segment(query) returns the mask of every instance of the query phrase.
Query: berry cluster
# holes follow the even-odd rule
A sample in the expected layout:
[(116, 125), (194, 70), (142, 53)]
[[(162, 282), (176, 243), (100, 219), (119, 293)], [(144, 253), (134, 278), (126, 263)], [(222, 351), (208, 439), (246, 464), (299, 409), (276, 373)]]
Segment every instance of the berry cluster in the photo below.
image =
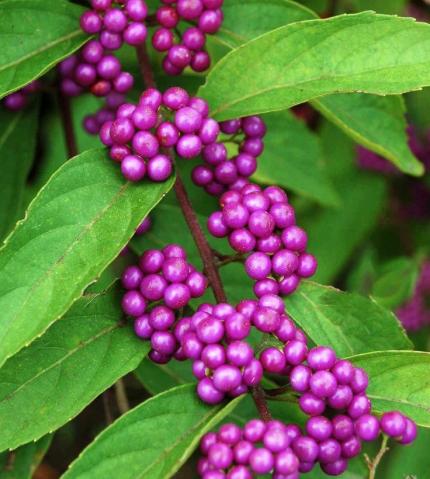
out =
[(315, 273), (317, 266), (315, 257), (306, 252), (307, 240), (306, 232), (295, 224), (295, 213), (293, 208), (288, 202), (287, 196), (283, 190), (275, 186), (270, 186), (264, 189), (257, 185), (249, 183), (239, 191), (231, 190), (223, 194), (220, 199), (221, 210), (213, 213), (208, 220), (208, 230), (214, 237), (227, 237), (232, 248), (239, 253), (252, 253), (246, 258), (245, 268), (248, 275), (255, 281), (254, 292), (259, 297), (267, 293), (275, 294), (288, 295), (295, 291), (301, 278), (308, 278)]
[[(170, 75), (180, 75), (185, 68), (189, 66), (196, 72), (202, 72), (208, 69), (210, 65), (210, 58), (205, 49), (206, 34), (215, 34), (219, 29), (223, 20), (223, 14), (221, 10), (223, 0), (162, 0), (165, 5), (161, 6), (156, 13), (156, 21), (159, 26), (152, 37), (152, 44), (155, 50), (167, 53), (163, 60), (163, 70)], [(178, 23), (182, 20), (192, 24), (182, 33), (177, 30)]]
[(72, 55), (60, 63), (58, 67), (59, 73), (61, 78), (60, 85), (61, 90), (64, 95), (72, 97), (80, 95), (85, 91), (90, 91), (94, 96), (103, 97), (112, 92), (123, 94), (127, 92), (132, 88), (134, 80), (132, 75), (127, 72), (123, 72), (120, 61), (113, 55), (105, 50), (99, 41), (95, 40), (91, 40), (82, 49), (79, 53)]
[(81, 15), (80, 24), (83, 31), (91, 35), (98, 34), (98, 39), (103, 49), (108, 50), (115, 50), (121, 47), (124, 42), (135, 47), (145, 42), (147, 34), (147, 29), (144, 23), (148, 12), (147, 6), (144, 0), (91, 0), (91, 4), (92, 10), (88, 10)]
[(239, 190), (248, 183), (248, 178), (257, 170), (257, 159), (263, 151), (264, 147), (263, 138), (266, 132), (266, 128), (262, 119), (257, 116), (243, 118), (221, 122), (219, 126), (222, 133), (226, 135), (225, 142), (237, 144), (239, 146), (237, 155), (229, 160), (227, 149), (224, 143), (217, 142), (207, 146), (203, 149), (202, 156), (205, 164), (196, 166), (192, 173), (193, 182), (198, 186), (204, 187), (205, 191), (211, 195), (218, 196), (230, 189)]
[(175, 312), (187, 306), (191, 299), (201, 297), (205, 292), (207, 285), (207, 281), (204, 275), (195, 270), (193, 266), (188, 263), (185, 251), (179, 245), (171, 244), (160, 250), (148, 250), (144, 252), (139, 261), (139, 265), (128, 266), (122, 276), (122, 284), (127, 291), (124, 295), (122, 301), (122, 309), (126, 314), (135, 318), (135, 333), (143, 339), (150, 339), (152, 347), (150, 357), (154, 362), (165, 363), (178, 351), (180, 337), (175, 336), (181, 326), (175, 325), (176, 317)]
[(397, 309), (396, 313), (406, 330), (411, 331), (416, 331), (430, 324), (430, 310), (428, 306), (428, 300), (430, 293), (430, 261), (425, 261), (422, 266), (419, 277), (416, 284), (414, 293), (411, 299)]
[(274, 479), (299, 479), (299, 474), (311, 471), (317, 462), (326, 474), (333, 476), (341, 475), (347, 468), (349, 459), (356, 456), (361, 450), (360, 439), (371, 441), (377, 438), (381, 430), (390, 437), (395, 437), (401, 444), (407, 444), (413, 441), (416, 435), (416, 426), (411, 420), (396, 412), (390, 412), (383, 415), (380, 421), (375, 417), (370, 415), (363, 416), (354, 423), (345, 416), (337, 416), (330, 420), (324, 417), (313, 417), (306, 423), (306, 435), (294, 424), (285, 424), (274, 419), (266, 423), (257, 419), (250, 420), (242, 429), (234, 424), (223, 424), (217, 433), (211, 432), (204, 435), (199, 446), (203, 455), (198, 464), (198, 471), (203, 479), (249, 479), (271, 473)]
[(34, 80), (25, 86), (21, 89), (6, 96), (2, 101), (5, 108), (12, 111), (18, 111), (23, 109), (27, 106), (28, 102), (28, 97), (32, 94), (36, 92), (40, 89), (40, 83), (38, 80)]
[(184, 356), (193, 361), (193, 374), (198, 380), (197, 393), (204, 402), (214, 404), (221, 402), (225, 396), (235, 397), (244, 393), (251, 387), (260, 384), (263, 374), (263, 370), (270, 368), (270, 360), (264, 351), (258, 360), (252, 347), (246, 342), (253, 326), (262, 333), (272, 333), (282, 342), (292, 338), (298, 341), (306, 341), (302, 332), (297, 329), (285, 313), (281, 298), (274, 295), (266, 295), (258, 300), (243, 300), (235, 308), (227, 303), (220, 303), (216, 305), (202, 304), (188, 321), (188, 328), (181, 340), (181, 346)]
[(208, 106), (205, 101), (197, 97), (190, 97), (186, 91), (179, 87), (173, 87), (166, 90), (164, 94), (153, 88), (147, 89), (140, 97), (138, 104), (125, 103), (117, 109), (115, 120), (105, 122), (100, 131), (101, 141), (110, 148), (111, 158), (121, 163), (121, 171), (126, 178), (131, 181), (138, 181), (147, 176), (153, 181), (164, 181), (170, 176), (173, 170), (172, 158), (167, 153), (161, 153), (162, 149), (174, 148), (179, 157), (187, 159), (193, 158), (199, 155), (204, 145), (208, 145), (216, 141), (219, 131), (218, 123), (208, 117)]

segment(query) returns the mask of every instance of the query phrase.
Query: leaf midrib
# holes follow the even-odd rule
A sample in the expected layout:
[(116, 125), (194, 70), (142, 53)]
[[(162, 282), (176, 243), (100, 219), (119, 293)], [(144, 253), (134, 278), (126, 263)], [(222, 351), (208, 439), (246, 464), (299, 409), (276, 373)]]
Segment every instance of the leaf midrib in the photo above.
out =
[(1, 66), (0, 67), (0, 74), (5, 70), (20, 64), (24, 62), (30, 58), (44, 52), (44, 51), (48, 50), (58, 44), (74, 38), (82, 34), (82, 30), (75, 30), (67, 35), (60, 37), (55, 40), (40, 47), (14, 61)]
[[(56, 361), (55, 361), (48, 367), (44, 369), (23, 383), (16, 389), (0, 400), (0, 405), (3, 403), (8, 401), (14, 397), (21, 390), (30, 384), (35, 381), (41, 376), (47, 373), (54, 368), (60, 365), (72, 356), (95, 341), (113, 331), (120, 328), (120, 324), (116, 323), (102, 330), (95, 335), (91, 337), (84, 341), (80, 341), (76, 347), (71, 349), (63, 356)], [(103, 313), (103, 317), (107, 317), (107, 315)], [(115, 319), (112, 315), (112, 319)]]

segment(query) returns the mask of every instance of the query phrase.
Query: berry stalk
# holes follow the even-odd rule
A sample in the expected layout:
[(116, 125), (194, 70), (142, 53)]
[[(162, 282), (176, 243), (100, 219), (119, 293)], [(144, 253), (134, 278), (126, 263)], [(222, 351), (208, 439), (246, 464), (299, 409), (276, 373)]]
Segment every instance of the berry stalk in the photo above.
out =
[[(218, 303), (223, 303), (227, 302), (227, 298), (224, 289), (215, 260), (213, 252), (201, 228), (185, 187), (180, 176), (179, 171), (176, 171), (176, 179), (174, 188), (177, 199), (202, 260), (205, 274), (207, 275), (211, 288)], [(137, 56), (141, 72), (146, 88), (156, 88), (156, 84), (152, 68), (145, 44), (136, 46)], [(260, 416), (265, 421), (269, 421), (271, 417), (263, 391), (260, 386), (255, 386), (252, 391), (252, 396)], [(169, 152), (173, 157), (173, 151)]]

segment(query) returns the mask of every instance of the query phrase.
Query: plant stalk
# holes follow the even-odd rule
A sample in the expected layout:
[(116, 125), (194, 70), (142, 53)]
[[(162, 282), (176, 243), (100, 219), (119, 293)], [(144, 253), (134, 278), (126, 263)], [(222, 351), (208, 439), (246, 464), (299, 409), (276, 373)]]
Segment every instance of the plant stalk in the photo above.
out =
[[(213, 252), (199, 224), (196, 214), (190, 201), (185, 187), (177, 168), (176, 175), (176, 180), (174, 188), (177, 199), (182, 211), (187, 224), (198, 250), (204, 266), (204, 271), (207, 276), (217, 302), (228, 302), (215, 260)], [(136, 47), (137, 55), (141, 72), (146, 88), (156, 88), (156, 84), (152, 68), (145, 44)], [(260, 415), (263, 420), (267, 421), (271, 419), (264, 393), (261, 387), (257, 386), (252, 389), (252, 396)], [(174, 157), (174, 152), (170, 150), (171, 157)]]

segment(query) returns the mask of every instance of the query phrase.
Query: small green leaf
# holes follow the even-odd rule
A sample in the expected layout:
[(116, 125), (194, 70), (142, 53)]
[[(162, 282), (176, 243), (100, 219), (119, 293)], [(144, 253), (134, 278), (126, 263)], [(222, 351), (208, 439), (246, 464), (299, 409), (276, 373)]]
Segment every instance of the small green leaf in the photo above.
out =
[[(285, 0), (249, 0), (245, 2), (241, 0), (226, 0), (223, 5), (224, 20), (222, 26), (214, 38), (218, 41), (230, 48), (233, 49), (260, 35), (290, 23), (305, 20), (313, 19), (318, 16), (309, 9), (293, 1)], [(264, 15), (260, 14), (264, 9)], [(258, 17), (258, 21), (254, 20)]]
[(384, 265), (381, 269), (379, 277), (374, 283), (371, 295), (378, 303), (387, 308), (392, 309), (396, 308), (409, 299), (413, 292), (418, 275), (418, 264), (416, 260), (405, 257), (393, 259)]
[(43, 437), (36, 442), (31, 442), (22, 446), (15, 450), (1, 453), (0, 456), (0, 479), (31, 479), (34, 473), (50, 446), (52, 439), (52, 435), (50, 434)]
[(430, 353), (426, 352), (404, 351), (379, 351), (371, 353), (348, 358), (355, 364), (365, 369), (370, 378), (369, 385), (367, 392), (372, 401), (373, 408), (377, 411), (382, 412), (394, 410), (399, 410), (410, 417), (421, 426), (430, 427)]
[(88, 284), (96, 278), (112, 261), (133, 234), (138, 224), (161, 199), (173, 184), (173, 178), (164, 183), (144, 183), (137, 185), (125, 182), (117, 166), (107, 158), (105, 150), (90, 150), (70, 160), (56, 172), (30, 205), (24, 220), (18, 223), (16, 230), (8, 237), (4, 246), (0, 251), (0, 308), (2, 312), (0, 319), (0, 366), (8, 358), (45, 331), (55, 321), (64, 314)]
[(0, 3), (0, 47), (1, 51), (0, 64), (0, 98), (11, 92), (25, 85), (46, 72), (56, 64), (79, 48), (89, 37), (80, 29), (79, 18), (84, 8), (63, 0), (7, 0)]
[[(38, 108), (38, 101), (30, 107), (18, 112), (12, 112), (0, 108), (0, 160), (1, 164), (0, 187), (0, 241), (4, 238), (16, 222), (21, 212), (24, 190), (27, 179), (35, 154)], [(22, 140), (25, 134), (25, 141)]]
[(120, 304), (122, 295), (113, 287), (107, 293), (86, 295), (75, 304), (62, 320), (56, 323), (40, 338), (6, 362), (0, 370), (0, 427), (2, 431), (0, 439), (0, 450), (16, 447), (58, 428), (75, 416), (96, 397), (122, 376), (135, 369), (149, 350), (149, 343), (138, 340), (134, 333), (131, 325), (125, 325), (120, 322), (122, 315)]
[(408, 145), (408, 140), (406, 131), (407, 125), (405, 118), (405, 106), (402, 97), (398, 96), (384, 97), (362, 94), (339, 94), (328, 96), (312, 101), (312, 105), (343, 130), (358, 143), (379, 154), (393, 163), (403, 172), (417, 176), (424, 174), (424, 166), (412, 153)]
[(343, 357), (383, 349), (411, 349), (412, 345), (393, 314), (370, 299), (354, 293), (349, 293), (308, 281), (304, 281), (296, 292), (285, 299), (287, 311), (294, 320), (309, 336), (316, 344), (332, 346), (339, 356)]
[(401, 18), (365, 12), (360, 14), (339, 16), (328, 19), (298, 22), (276, 29), (253, 40), (226, 55), (211, 71), (204, 86), (199, 89), (199, 95), (208, 100), (215, 118), (220, 120), (284, 109), (315, 98), (333, 93), (360, 92), (378, 94), (398, 94), (430, 85), (430, 25), (416, 22), (409, 18)]
[(306, 196), (322, 204), (330, 206), (338, 205), (339, 198), (326, 172), (326, 167), (319, 138), (307, 128), (305, 124), (297, 119), (288, 111), (263, 116), (267, 126), (267, 133), (265, 137), (265, 149), (258, 165), (258, 169), (254, 176), (257, 181), (268, 184), (276, 183), (301, 195)]
[(86, 478), (96, 479), (110, 477), (115, 470), (115, 479), (167, 479), (173, 476), (194, 450), (203, 434), (217, 425), (223, 418), (234, 410), (243, 397), (239, 397), (228, 403), (215, 406), (209, 406), (203, 403), (197, 398), (194, 384), (177, 387), (148, 400), (121, 417), (97, 437), (93, 443), (88, 446), (62, 477), (65, 479)]

